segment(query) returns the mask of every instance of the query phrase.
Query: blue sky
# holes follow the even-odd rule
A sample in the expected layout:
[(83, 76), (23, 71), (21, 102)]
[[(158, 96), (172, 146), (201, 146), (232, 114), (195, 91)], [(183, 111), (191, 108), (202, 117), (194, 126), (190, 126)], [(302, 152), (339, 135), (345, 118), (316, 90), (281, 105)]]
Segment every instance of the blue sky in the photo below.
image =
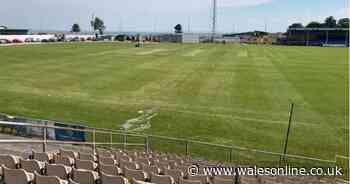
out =
[[(72, 24), (76, 22), (85, 30), (89, 30), (89, 20), (92, 14), (102, 18), (105, 22), (108, 31), (147, 31), (168, 32), (172, 31), (175, 24), (180, 23), (183, 25), (185, 31), (198, 32), (207, 32), (210, 30), (211, 6), (211, 0), (179, 0), (175, 1), (171, 0), (2, 0), (0, 8), (0, 25), (4, 25), (15, 28), (28, 28), (36, 30), (40, 29), (61, 30), (69, 30)], [(349, 4), (348, 0), (217, 0), (219, 5), (218, 12), (218, 31), (223, 32), (238, 32), (254, 30), (264, 30), (266, 25), (267, 30), (273, 32), (281, 32), (285, 31), (288, 25), (294, 22), (299, 22), (306, 23), (313, 20), (319, 21), (323, 21), (325, 17), (332, 15), (337, 18), (348, 17), (348, 8)]]

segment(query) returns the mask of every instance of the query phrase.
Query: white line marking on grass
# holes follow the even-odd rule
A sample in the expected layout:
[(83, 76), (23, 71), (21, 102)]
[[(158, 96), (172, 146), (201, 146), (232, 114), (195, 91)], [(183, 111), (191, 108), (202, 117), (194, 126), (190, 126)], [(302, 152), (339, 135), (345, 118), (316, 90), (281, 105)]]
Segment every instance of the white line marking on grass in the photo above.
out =
[(205, 50), (201, 49), (195, 49), (197, 50), (193, 50), (183, 55), (184, 56), (189, 57), (193, 57), (199, 54)]
[(86, 54), (89, 56), (100, 56), (107, 55), (115, 53), (118, 53), (118, 50), (107, 50), (109, 51), (98, 52)]
[(160, 52), (168, 51), (170, 49), (153, 49), (151, 50), (137, 53), (137, 55), (148, 55)]

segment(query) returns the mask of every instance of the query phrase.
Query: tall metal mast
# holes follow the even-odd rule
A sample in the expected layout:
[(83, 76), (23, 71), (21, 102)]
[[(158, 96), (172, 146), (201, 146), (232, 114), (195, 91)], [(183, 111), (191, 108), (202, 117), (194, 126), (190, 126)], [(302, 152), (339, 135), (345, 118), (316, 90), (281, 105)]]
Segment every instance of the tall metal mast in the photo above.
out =
[(212, 33), (211, 38), (213, 42), (214, 40), (214, 39), (216, 32), (217, 15), (217, 0), (213, 0), (213, 8), (212, 23)]

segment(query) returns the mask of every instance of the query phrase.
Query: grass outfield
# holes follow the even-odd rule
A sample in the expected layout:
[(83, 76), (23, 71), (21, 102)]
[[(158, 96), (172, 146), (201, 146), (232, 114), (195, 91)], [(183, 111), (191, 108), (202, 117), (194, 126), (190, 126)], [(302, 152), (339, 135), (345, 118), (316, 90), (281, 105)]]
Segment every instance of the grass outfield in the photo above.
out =
[(296, 47), (206, 44), (191, 45), (183, 44), (159, 44), (147, 45), (143, 48), (134, 48), (132, 44), (99, 43), (89, 44), (59, 44), (1, 47), (0, 52), (0, 112), (37, 118), (87, 122), (92, 126), (119, 129), (121, 124), (126, 120), (137, 116), (137, 110), (155, 107), (159, 108), (159, 115), (152, 121), (151, 128), (144, 131), (153, 134), (184, 138), (223, 144), (240, 146), (278, 152), (282, 151), (282, 141), (287, 127), (289, 106), (292, 101), (296, 104), (295, 116), (291, 130), (288, 153), (327, 159), (334, 159), (335, 154), (348, 155), (347, 96), (348, 82), (348, 49), (342, 48)]

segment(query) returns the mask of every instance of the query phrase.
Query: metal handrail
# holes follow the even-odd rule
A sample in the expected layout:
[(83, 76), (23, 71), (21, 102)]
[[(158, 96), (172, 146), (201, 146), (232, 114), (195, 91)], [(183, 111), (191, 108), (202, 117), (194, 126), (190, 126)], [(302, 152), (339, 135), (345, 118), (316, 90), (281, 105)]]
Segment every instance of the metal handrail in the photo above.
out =
[[(152, 138), (163, 139), (173, 141), (182, 142), (186, 143), (186, 156), (188, 149), (188, 144), (198, 144), (202, 145), (219, 147), (224, 149), (228, 149), (232, 152), (234, 150), (248, 151), (251, 152), (266, 154), (277, 156), (282, 156), (288, 158), (302, 159), (305, 160), (321, 162), (332, 164), (336, 164), (336, 160), (328, 160), (317, 158), (302, 156), (298, 155), (294, 155), (279, 153), (267, 151), (242, 147), (232, 145), (232, 146), (223, 145), (211, 143), (185, 139), (181, 138), (176, 138), (156, 135), (131, 133), (126, 131), (119, 131), (108, 129), (101, 129), (88, 127), (84, 127), (84, 129), (73, 128), (67, 127), (61, 127), (49, 125), (41, 125), (29, 123), (20, 123), (16, 122), (0, 121), (0, 125), (28, 126), (46, 129), (50, 128), (53, 129), (69, 130), (74, 131), (87, 132), (94, 133), (92, 134), (98, 133), (114, 135), (122, 135), (125, 137), (129, 136), (140, 137), (145, 138), (145, 144), (130, 144), (126, 142), (122, 143), (113, 143), (112, 141), (108, 143), (98, 143), (93, 140), (93, 142), (74, 142), (60, 141), (44, 140), (33, 140), (29, 141), (25, 140), (12, 140), (12, 143), (18, 142), (27, 143), (41, 143), (45, 144), (50, 143), (73, 144), (77, 144), (93, 145), (95, 151), (95, 145), (124, 145), (124, 147), (129, 145), (132, 146), (145, 146), (145, 150), (148, 150), (149, 148), (148, 138)], [(0, 140), (0, 143), (4, 143), (11, 140)]]
[(5, 121), (0, 121), (0, 125), (4, 125), (23, 126), (28, 126), (38, 128), (44, 128), (66, 130), (82, 132), (97, 133), (107, 134), (120, 135), (127, 135), (139, 137), (146, 137), (143, 135), (136, 134), (125, 132), (116, 132), (111, 130), (107, 131), (108, 129), (103, 130), (90, 128), (84, 129), (86, 128), (82, 129), (68, 127), (64, 127), (49, 125), (43, 125), (28, 123), (9, 122)]
[[(92, 143), (94, 142), (86, 142), (68, 141), (61, 141), (47, 140), (46, 143), (59, 144), (67, 144), (84, 145), (94, 145), (92, 144), (101, 145), (124, 145), (124, 143), (112, 143), (98, 142)], [(46, 142), (42, 140), (16, 140), (10, 139), (12, 140), (0, 140), (0, 143), (36, 143), (40, 144)], [(144, 144), (128, 143), (126, 144), (129, 146), (144, 146)]]

